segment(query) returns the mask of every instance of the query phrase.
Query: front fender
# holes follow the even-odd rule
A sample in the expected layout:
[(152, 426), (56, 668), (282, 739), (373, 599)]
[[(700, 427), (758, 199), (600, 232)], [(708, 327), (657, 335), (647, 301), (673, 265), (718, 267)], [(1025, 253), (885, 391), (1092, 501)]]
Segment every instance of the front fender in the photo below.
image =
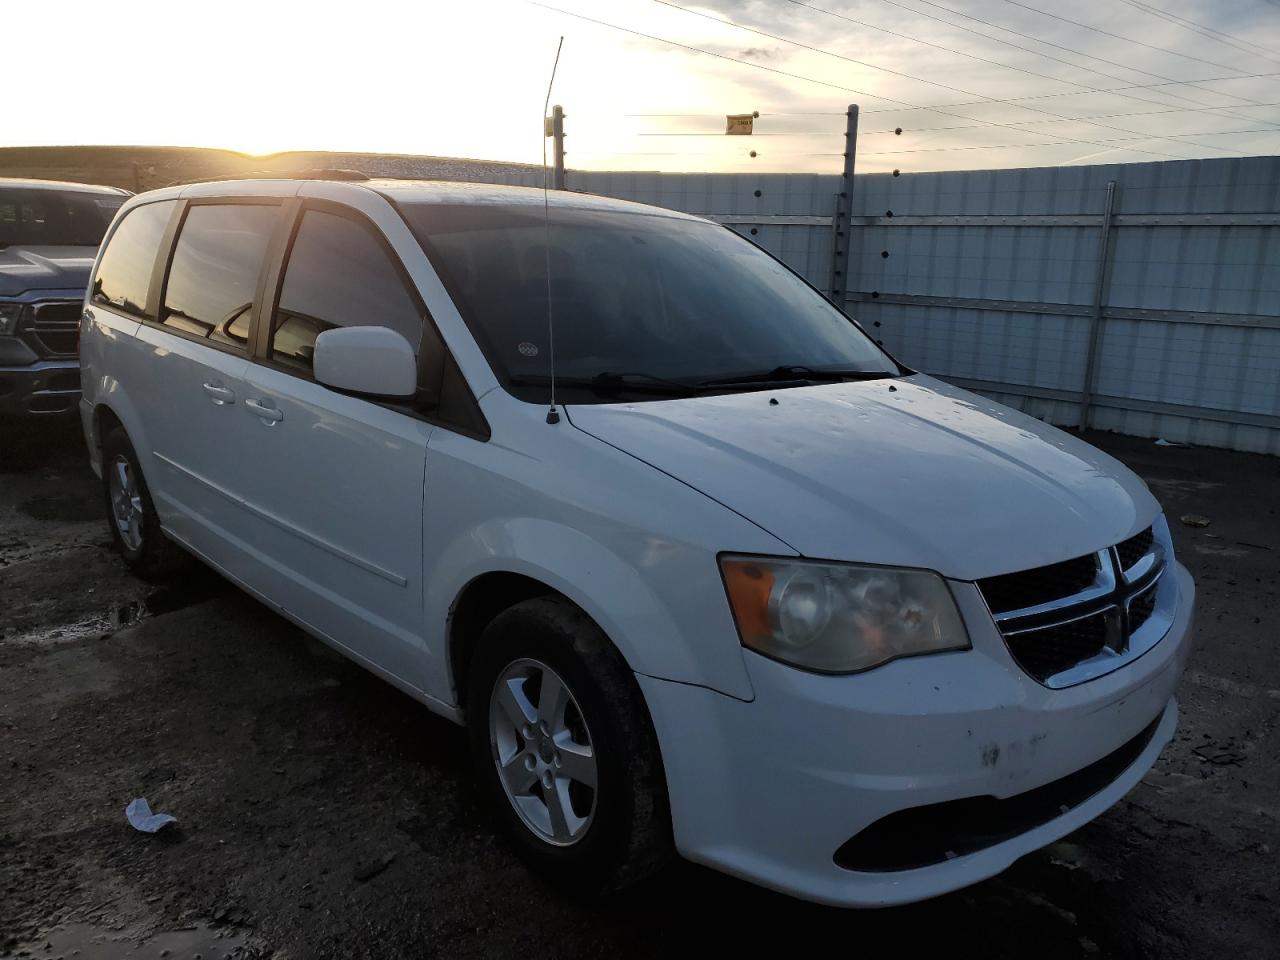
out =
[[(650, 585), (659, 566), (683, 567), (698, 564), (685, 545), (653, 537), (642, 554), (639, 565), (577, 529), (540, 518), (516, 517), (494, 518), (459, 535), (442, 551), (427, 578), (427, 609), (433, 635), (445, 636), (450, 607), (468, 584), (488, 572), (517, 573), (548, 585), (582, 608), (611, 639), (632, 670), (653, 677), (709, 687), (744, 701), (754, 698), (713, 556), (708, 553), (705, 590), (694, 587), (681, 594), (678, 613)], [(447, 656), (434, 657), (428, 689), (452, 690)]]
[(766, 531), (691, 487), (570, 426), (548, 427), (544, 410), (493, 390), (481, 403), (495, 433), (486, 443), (445, 430), (434, 432), (428, 445), (423, 520), (426, 639), (431, 652), (425, 680), (428, 693), (452, 702), (454, 694), (446, 640), (450, 610), (468, 583), (487, 572), (511, 572), (532, 578), (567, 596), (596, 621), (634, 671), (657, 678), (705, 687), (745, 701), (754, 696), (716, 559), (719, 552), (774, 554), (793, 552)]

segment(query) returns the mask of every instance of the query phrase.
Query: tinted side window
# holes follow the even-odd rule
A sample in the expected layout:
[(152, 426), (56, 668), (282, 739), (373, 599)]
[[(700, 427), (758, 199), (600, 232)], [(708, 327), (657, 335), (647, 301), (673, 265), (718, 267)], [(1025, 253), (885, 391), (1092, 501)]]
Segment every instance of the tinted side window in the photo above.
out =
[(128, 198), (119, 194), (103, 194), (73, 190), (34, 189), (20, 191), (0, 189), (0, 243), (31, 245), (60, 245), (99, 246), (113, 216)]
[(278, 204), (195, 204), (188, 208), (176, 242), (165, 288), (160, 322), (168, 328), (225, 345), (247, 351), (253, 301), (267, 246), (282, 211)]
[(0, 243), (9, 245), (17, 242), (19, 218), (18, 213), (18, 199), (16, 193), (6, 192), (0, 192)]
[(315, 339), (322, 331), (339, 326), (386, 326), (404, 335), (417, 352), (423, 336), (423, 319), (421, 310), (407, 289), (391, 257), (370, 228), (350, 218), (311, 209), (302, 217), (285, 272), (271, 338), (271, 355), (276, 361), (309, 373)]
[(140, 317), (144, 316), (150, 280), (158, 248), (176, 201), (163, 201), (136, 207), (128, 213), (112, 235), (102, 256), (93, 285), (93, 301)]

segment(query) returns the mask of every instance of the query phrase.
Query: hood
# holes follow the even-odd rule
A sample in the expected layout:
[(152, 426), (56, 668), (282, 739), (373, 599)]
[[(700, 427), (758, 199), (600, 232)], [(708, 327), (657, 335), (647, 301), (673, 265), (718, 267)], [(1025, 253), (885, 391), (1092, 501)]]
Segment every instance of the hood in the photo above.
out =
[(997, 403), (919, 374), (904, 379), (857, 382), (636, 404), (574, 405), (567, 408), (572, 425), (679, 479), (748, 518), (807, 557), (929, 568), (954, 579), (971, 580), (1060, 561), (1116, 544), (1153, 521), (1160, 508), (1141, 480), (1116, 460), (1072, 436)]
[(63, 290), (82, 293), (87, 287), (97, 248), (88, 246), (11, 246), (0, 250), (0, 296), (15, 297), (32, 290)]

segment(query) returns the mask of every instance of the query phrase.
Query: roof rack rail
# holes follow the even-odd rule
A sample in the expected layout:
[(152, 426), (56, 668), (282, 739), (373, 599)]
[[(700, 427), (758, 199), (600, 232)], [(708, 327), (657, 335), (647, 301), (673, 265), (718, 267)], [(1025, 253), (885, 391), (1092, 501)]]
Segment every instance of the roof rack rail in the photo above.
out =
[(353, 181), (367, 181), (371, 179), (369, 175), (361, 171), (343, 168), (316, 168), (301, 170), (266, 170), (250, 171), (219, 176), (200, 177), (184, 181), (176, 185), (186, 185), (200, 183), (263, 179)]

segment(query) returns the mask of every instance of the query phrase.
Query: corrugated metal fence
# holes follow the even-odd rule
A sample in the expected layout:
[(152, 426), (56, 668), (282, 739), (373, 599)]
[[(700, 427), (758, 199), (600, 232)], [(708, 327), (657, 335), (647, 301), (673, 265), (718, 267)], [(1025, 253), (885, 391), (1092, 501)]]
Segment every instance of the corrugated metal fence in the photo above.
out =
[(568, 188), (675, 208), (725, 221), (780, 256), (822, 290), (847, 289), (849, 311), (906, 364), (1012, 404), (1056, 424), (1097, 428), (1234, 449), (1280, 454), (1280, 157), (1013, 170), (857, 176), (853, 191), (850, 269), (846, 284), (832, 271), (840, 176), (627, 174), (570, 171)]

